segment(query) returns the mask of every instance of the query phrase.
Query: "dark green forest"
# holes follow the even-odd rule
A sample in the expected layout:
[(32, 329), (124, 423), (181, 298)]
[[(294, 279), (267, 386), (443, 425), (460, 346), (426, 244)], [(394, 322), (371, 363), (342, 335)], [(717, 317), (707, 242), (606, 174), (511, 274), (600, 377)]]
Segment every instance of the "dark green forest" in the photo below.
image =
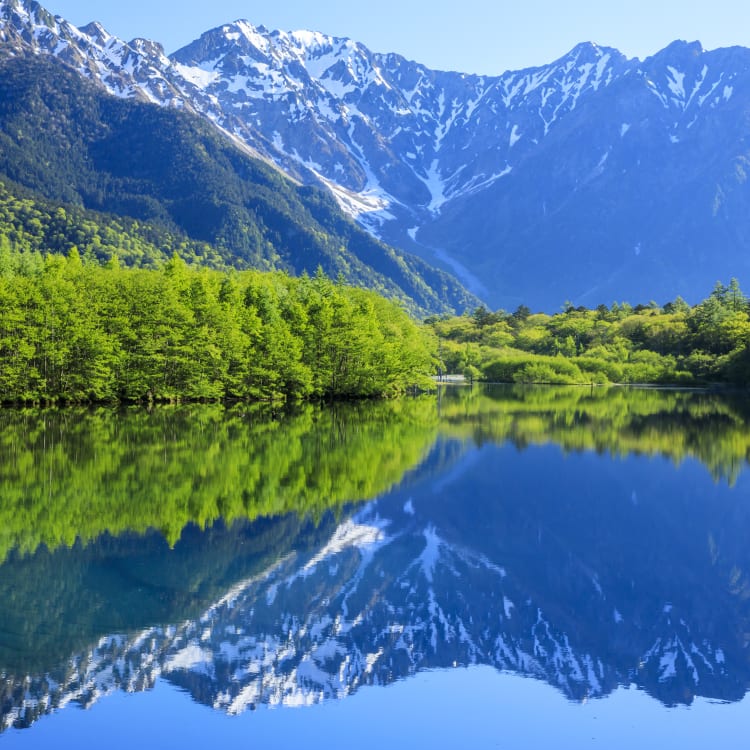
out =
[(43, 199), (17, 186), (11, 186), (0, 181), (0, 243), (6, 250), (10, 248), (28, 253), (55, 253), (67, 255), (74, 249), (86, 260), (104, 264), (115, 260), (127, 267), (160, 268), (176, 253), (190, 264), (225, 270), (232, 268), (244, 269), (250, 267), (238, 260), (232, 264), (211, 244), (190, 239), (187, 235), (176, 230), (170, 230), (156, 224), (90, 211), (75, 205), (63, 206)]
[(562, 384), (599, 383), (629, 383), (681, 385), (685, 386), (724, 383), (746, 386), (750, 380), (750, 305), (735, 278), (728, 285), (718, 282), (708, 297), (693, 307), (680, 298), (661, 306), (654, 302), (634, 307), (627, 303), (602, 304), (593, 310), (566, 304), (563, 311), (556, 314), (534, 313), (523, 305), (511, 314), (504, 311), (491, 312), (483, 307), (457, 317), (446, 316), (429, 318), (427, 322), (440, 339), (440, 354), (444, 371), (464, 374), (469, 378), (506, 382)]
[(322, 273), (294, 278), (282, 273), (226, 272), (190, 267), (176, 255), (159, 270), (120, 268), (115, 257), (107, 266), (83, 261), (75, 248), (68, 256), (13, 251), (7, 243), (0, 245), (0, 401), (42, 403), (125, 402), (239, 399), (280, 402), (307, 399), (398, 396), (412, 386), (425, 386), (434, 367), (430, 332), (417, 324), (398, 305), (373, 292), (331, 281)]
[[(373, 289), (419, 313), (459, 310), (478, 302), (453, 277), (408, 254), (397, 251), (372, 237), (341, 211), (332, 195), (318, 186), (297, 184), (267, 163), (252, 156), (206, 122), (190, 113), (110, 96), (57, 61), (21, 56), (0, 60), (0, 178), (5, 184), (2, 204), (7, 215), (1, 229), (35, 249), (66, 252), (65, 244), (76, 245), (80, 253), (106, 259), (118, 243), (133, 245), (116, 251), (123, 262), (146, 265), (173, 251), (207, 265), (314, 274), (319, 266), (333, 279), (341, 274), (347, 282)], [(34, 204), (40, 215), (27, 216), (29, 207), (8, 206), (8, 193)], [(99, 234), (91, 228), (92, 211), (103, 227)], [(59, 230), (66, 225), (71, 230), (65, 239)], [(68, 218), (56, 215), (60, 207)]]

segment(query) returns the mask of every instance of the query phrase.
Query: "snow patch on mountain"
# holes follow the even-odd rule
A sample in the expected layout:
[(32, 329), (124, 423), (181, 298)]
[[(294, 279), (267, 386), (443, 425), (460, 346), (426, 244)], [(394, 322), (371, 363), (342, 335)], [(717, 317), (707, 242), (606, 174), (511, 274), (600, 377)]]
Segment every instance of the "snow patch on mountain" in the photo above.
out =
[[(489, 288), (518, 288), (525, 247), (537, 247), (546, 258), (557, 253), (602, 255), (583, 230), (575, 230), (568, 247), (550, 249), (551, 226), (577, 207), (575, 199), (562, 204), (541, 193), (568, 195), (586, 185), (595, 201), (598, 189), (614, 189), (608, 176), (634, 162), (643, 174), (661, 161), (648, 152), (658, 143), (691, 144), (671, 150), (669, 159), (688, 158), (688, 152), (711, 131), (712, 140), (739, 96), (747, 95), (748, 54), (740, 48), (705, 52), (699, 43), (676, 42), (646, 60), (628, 59), (616, 50), (585, 42), (549, 64), (495, 76), (436, 71), (395, 54), (374, 53), (355, 41), (310, 31), (273, 32), (244, 20), (219, 26), (167, 58), (157, 42), (118, 40), (96, 23), (78, 29), (62, 19), (55, 19), (28, 0), (4, 0), (0, 5), (0, 39), (6, 55), (30, 52), (55, 56), (114, 95), (180, 108), (201, 115), (250, 152), (272, 163), (297, 181), (327, 186), (344, 211), (375, 235), (431, 259), (442, 253), (445, 267), (465, 268), (470, 276), (481, 275)], [(483, 225), (473, 206), (507, 206), (508, 237), (492, 220), (492, 230), (465, 237), (467, 227)], [(598, 279), (581, 279), (579, 297), (604, 288)], [(610, 285), (623, 271), (613, 266), (604, 276)], [(606, 171), (594, 167), (610, 147)], [(541, 165), (555, 162), (558, 167), (547, 176)], [(514, 206), (519, 187), (526, 203)], [(560, 282), (557, 277), (541, 279), (547, 286)], [(525, 236), (523, 248), (510, 239)], [(528, 287), (511, 294), (534, 294)], [(582, 225), (577, 214), (568, 226)], [(544, 206), (539, 217), (530, 207)], [(584, 123), (596, 123), (590, 135)], [(602, 237), (604, 226), (590, 236)], [(494, 291), (506, 298), (511, 291)], [(632, 236), (623, 245), (633, 248)]]

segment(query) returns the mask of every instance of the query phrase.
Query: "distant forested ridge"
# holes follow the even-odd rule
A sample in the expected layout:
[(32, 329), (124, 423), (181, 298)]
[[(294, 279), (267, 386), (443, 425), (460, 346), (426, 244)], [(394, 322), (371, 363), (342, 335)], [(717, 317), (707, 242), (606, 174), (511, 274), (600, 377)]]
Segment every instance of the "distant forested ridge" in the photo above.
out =
[(224, 271), (191, 268), (176, 255), (159, 270), (121, 268), (115, 257), (107, 266), (83, 261), (75, 247), (68, 256), (15, 251), (0, 236), (0, 401), (40, 403), (124, 402), (241, 399), (282, 402), (303, 399), (397, 396), (413, 385), (424, 384), (435, 369), (430, 331), (418, 325), (401, 307), (377, 294), (330, 280), (321, 272), (294, 278), (280, 272)]
[(634, 307), (626, 303), (599, 306), (593, 310), (566, 304), (564, 311), (554, 315), (533, 312), (522, 304), (512, 314), (504, 311), (491, 312), (482, 306), (460, 317), (431, 317), (427, 322), (439, 337), (442, 367), (450, 372), (462, 372), (469, 377), (493, 381), (528, 383), (632, 383), (698, 385), (717, 382), (746, 386), (750, 381), (750, 304), (735, 278), (728, 285), (718, 282), (706, 300), (692, 307), (679, 297), (661, 307), (654, 302)]
[[(62, 251), (74, 243), (81, 254), (105, 258), (113, 241), (131, 242), (127, 252), (117, 252), (126, 264), (152, 265), (160, 247), (168, 259), (172, 251), (205, 265), (314, 274), (319, 266), (333, 279), (341, 274), (348, 283), (371, 288), (419, 313), (460, 311), (479, 303), (455, 278), (412, 255), (397, 251), (371, 236), (342, 212), (332, 195), (318, 187), (299, 185), (192, 113), (110, 96), (61, 63), (29, 54), (0, 59), (0, 178), (5, 184), (0, 197), (6, 217), (0, 225), (0, 232), (21, 234), (17, 247), (43, 239), (46, 245), (32, 249)], [(103, 226), (98, 243), (92, 222)], [(17, 187), (28, 193), (21, 197)]]

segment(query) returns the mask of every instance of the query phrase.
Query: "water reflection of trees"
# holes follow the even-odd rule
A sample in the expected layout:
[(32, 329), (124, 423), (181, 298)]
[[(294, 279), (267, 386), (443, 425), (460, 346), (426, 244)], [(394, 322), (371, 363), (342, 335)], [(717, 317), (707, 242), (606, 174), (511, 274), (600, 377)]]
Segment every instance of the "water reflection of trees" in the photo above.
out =
[(399, 482), (406, 472), (419, 464), (439, 434), (483, 443), (512, 441), (518, 447), (556, 443), (566, 451), (588, 450), (615, 455), (663, 455), (678, 463), (690, 457), (704, 463), (715, 479), (734, 483), (750, 456), (750, 403), (744, 395), (653, 389), (497, 386), (482, 388), (446, 388), (439, 397), (327, 407), (309, 406), (277, 418), (245, 406), (200, 405), (118, 410), (0, 410), (0, 446), (4, 459), (0, 466), (0, 561), (13, 549), (26, 554), (43, 544), (51, 549), (91, 541), (106, 531), (113, 535), (158, 529), (172, 545), (190, 522), (204, 528), (221, 519), (228, 522), (295, 513), (317, 517), (326, 509), (373, 497)]
[[(308, 624), (298, 634), (310, 638), (324, 625), (336, 639), (342, 598), (354, 626), (342, 629), (341, 653), (379, 654), (377, 679), (383, 683), (416, 669), (474, 662), (477, 643), (489, 664), (528, 673), (527, 655), (534, 654), (541, 610), (548, 630), (577, 664), (589, 654), (606, 667), (594, 686), (601, 695), (632, 681), (667, 703), (690, 702), (695, 694), (736, 701), (747, 691), (748, 507), (740, 493), (717, 485), (708, 503), (709, 480), (698, 471), (671, 472), (667, 462), (631, 461), (629, 467), (645, 467), (660, 491), (632, 503), (629, 471), (624, 493), (615, 491), (609, 463), (591, 455), (562, 457), (559, 451), (467, 450), (472, 444), (559, 445), (566, 451), (667, 456), (677, 463), (688, 457), (702, 460), (716, 478), (734, 482), (748, 458), (748, 405), (742, 397), (677, 391), (509, 387), (486, 389), (454, 388), (433, 398), (304, 410), (276, 419), (245, 409), (194, 406), (122, 411), (0, 411), (3, 462), (0, 466), (0, 552), (6, 559), (0, 571), (0, 666), (8, 678), (0, 688), (0, 705), (26, 702), (28, 675), (38, 674), (39, 703), (25, 721), (47, 711), (48, 669), (62, 669), (58, 682), (85, 703), (90, 699), (76, 687), (95, 651), (102, 670), (132, 650), (133, 665), (111, 682), (129, 690), (149, 685), (158, 656), (167, 664), (173, 622), (216, 654), (248, 633), (288, 635), (288, 618)], [(366, 575), (355, 545), (313, 573), (307, 562), (328, 546), (345, 502), (381, 495), (417, 465), (406, 489), (384, 494), (375, 507), (390, 540), (372, 558)], [(203, 697), (225, 692), (221, 660), (212, 689), (188, 670), (171, 678)], [(539, 662), (533, 675), (559, 685), (567, 667), (558, 669), (551, 646), (549, 663)], [(226, 606), (226, 623), (217, 613), (228, 592), (246, 590), (247, 607)], [(443, 644), (431, 645), (431, 617), (439, 633), (444, 615), (453, 625)], [(582, 698), (593, 687), (584, 678), (565, 687), (568, 697)], [(516, 660), (502, 661), (491, 648), (502, 634)], [(699, 689), (690, 667), (694, 645), (703, 653)], [(206, 628), (201, 615), (216, 608), (216, 628)], [(399, 627), (412, 634), (411, 651), (401, 647)], [(426, 554), (425, 544), (439, 535), (439, 555)], [(678, 492), (666, 492), (670, 475), (683, 480)], [(115, 632), (136, 639), (129, 645), (117, 635), (102, 645), (101, 638)], [(664, 664), (676, 664), (676, 677), (664, 680)], [(472, 636), (466, 642), (447, 637), (463, 629)], [(150, 626), (154, 647), (137, 639)], [(299, 655), (317, 646), (300, 640)]]
[(713, 393), (701, 391), (617, 388), (506, 386), (489, 386), (485, 388), (449, 388), (442, 394), (440, 406), (442, 428), (452, 435), (473, 439), (477, 443), (511, 441), (521, 449), (531, 445), (557, 444), (567, 451), (591, 450), (617, 456), (631, 455), (666, 456), (678, 464), (688, 458), (696, 459), (706, 466), (716, 480), (725, 480), (732, 486), (750, 458), (750, 400), (745, 393)]
[(0, 411), (0, 498), (0, 562), (13, 548), (24, 555), (45, 544), (49, 549), (92, 541), (105, 531), (112, 535), (156, 529), (173, 545), (190, 522), (204, 528), (223, 518), (224, 523), (294, 513), (313, 517), (347, 502), (372, 498), (401, 480), (405, 472), (420, 463), (437, 434), (437, 418), (431, 397), (391, 402), (303, 408), (278, 418), (240, 406), (227, 409), (214, 405), (88, 411), (80, 409)]

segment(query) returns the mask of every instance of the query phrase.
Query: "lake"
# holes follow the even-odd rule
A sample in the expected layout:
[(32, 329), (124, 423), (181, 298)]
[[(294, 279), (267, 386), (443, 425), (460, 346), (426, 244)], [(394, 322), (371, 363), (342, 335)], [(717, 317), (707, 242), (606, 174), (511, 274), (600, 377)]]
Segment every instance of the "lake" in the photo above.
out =
[(277, 415), (252, 407), (204, 405), (111, 409), (0, 410), (0, 746), (12, 748), (228, 746), (326, 747), (664, 747), (744, 747), (750, 718), (750, 476), (750, 399), (747, 395), (649, 389), (490, 386), (443, 388), (439, 394), (394, 402), (301, 408)]

